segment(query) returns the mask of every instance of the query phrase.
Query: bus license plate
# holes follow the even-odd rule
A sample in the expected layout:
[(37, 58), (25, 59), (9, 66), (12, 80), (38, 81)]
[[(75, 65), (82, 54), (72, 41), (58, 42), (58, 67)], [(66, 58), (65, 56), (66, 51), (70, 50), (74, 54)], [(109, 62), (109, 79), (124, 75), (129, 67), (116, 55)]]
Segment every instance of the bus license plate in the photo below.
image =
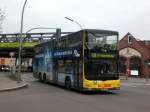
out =
[(104, 84), (104, 87), (109, 88), (111, 87), (111, 84)]
[(99, 84), (98, 87), (103, 88), (110, 88), (111, 86), (111, 84)]

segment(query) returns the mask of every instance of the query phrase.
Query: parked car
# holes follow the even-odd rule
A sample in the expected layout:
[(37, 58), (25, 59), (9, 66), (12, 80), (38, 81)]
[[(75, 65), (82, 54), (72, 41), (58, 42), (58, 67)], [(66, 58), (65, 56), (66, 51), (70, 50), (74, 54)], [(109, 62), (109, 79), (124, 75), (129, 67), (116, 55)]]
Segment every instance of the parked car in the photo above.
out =
[(6, 65), (1, 65), (0, 68), (1, 71), (10, 71), (10, 66)]
[(32, 72), (33, 71), (33, 67), (32, 66), (28, 66), (28, 72)]

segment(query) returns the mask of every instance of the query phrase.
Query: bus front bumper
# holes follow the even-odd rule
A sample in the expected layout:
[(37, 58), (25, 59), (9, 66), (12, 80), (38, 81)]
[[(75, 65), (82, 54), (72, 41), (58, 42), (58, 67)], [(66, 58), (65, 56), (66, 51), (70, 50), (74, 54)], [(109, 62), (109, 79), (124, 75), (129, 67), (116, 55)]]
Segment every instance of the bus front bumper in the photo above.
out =
[(83, 89), (90, 90), (119, 90), (120, 88), (120, 80), (112, 80), (102, 81), (98, 81), (84, 80), (83, 87)]

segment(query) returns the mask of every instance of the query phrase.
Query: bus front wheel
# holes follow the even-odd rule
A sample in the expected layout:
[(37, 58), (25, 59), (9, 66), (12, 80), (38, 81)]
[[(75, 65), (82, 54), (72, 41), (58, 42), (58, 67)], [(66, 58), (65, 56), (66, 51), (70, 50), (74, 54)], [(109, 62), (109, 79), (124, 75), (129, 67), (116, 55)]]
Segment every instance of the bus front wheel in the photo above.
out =
[(71, 81), (69, 77), (67, 77), (65, 81), (65, 86), (67, 89), (71, 89)]
[(40, 72), (39, 75), (39, 81), (42, 82), (42, 76)]

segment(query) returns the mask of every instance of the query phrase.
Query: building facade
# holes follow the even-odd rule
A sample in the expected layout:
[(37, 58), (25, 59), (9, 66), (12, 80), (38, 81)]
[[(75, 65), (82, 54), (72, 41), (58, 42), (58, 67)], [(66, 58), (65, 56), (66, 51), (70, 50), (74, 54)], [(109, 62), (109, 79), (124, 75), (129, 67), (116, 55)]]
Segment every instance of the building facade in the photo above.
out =
[(132, 34), (128, 33), (119, 41), (118, 49), (119, 47), (120, 64), (120, 72), (123, 73), (124, 73), (130, 76), (134, 76), (145, 77), (149, 75), (150, 75), (150, 62), (148, 62), (148, 60), (150, 61), (150, 41), (142, 41), (137, 39), (132, 36)]

